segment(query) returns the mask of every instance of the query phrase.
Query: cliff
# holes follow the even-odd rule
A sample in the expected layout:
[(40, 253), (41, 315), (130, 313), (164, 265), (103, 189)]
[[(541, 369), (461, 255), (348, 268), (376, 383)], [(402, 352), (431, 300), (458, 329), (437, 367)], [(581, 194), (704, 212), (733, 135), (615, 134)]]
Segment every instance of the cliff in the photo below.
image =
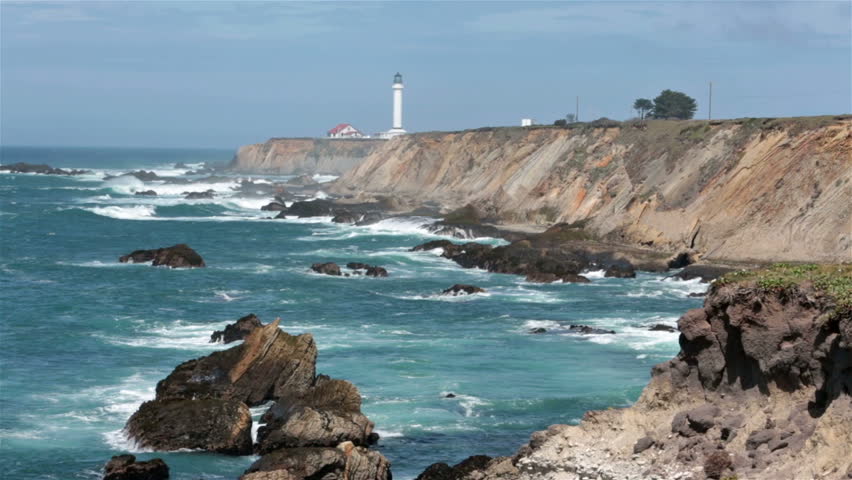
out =
[(312, 174), (316, 173), (340, 175), (362, 162), (368, 155), (384, 143), (384, 140), (370, 139), (287, 138), (274, 138), (262, 143), (247, 145), (239, 148), (229, 166), (231, 170), (248, 173), (295, 174)]
[[(588, 412), (578, 426), (556, 425), (536, 434), (515, 456), (492, 459), (477, 457), (476, 467), (432, 465), (419, 480), (446, 478), (460, 480), (691, 479), (831, 479), (852, 478), (852, 324), (852, 270), (851, 266), (779, 265), (765, 271), (731, 273), (714, 283), (702, 309), (689, 310), (679, 321), (681, 352), (673, 359), (654, 368), (652, 378), (634, 407)], [(449, 478), (429, 474), (451, 472)]]
[(693, 247), (707, 259), (754, 261), (847, 261), (852, 253), (852, 116), (718, 121), (650, 121), (645, 124), (609, 122), (582, 124), (568, 127), (492, 128), (458, 132), (435, 132), (400, 136), (382, 145), (335, 183), (335, 192), (344, 195), (391, 195), (414, 202), (438, 202), (448, 210), (471, 203), (502, 223), (529, 223), (580, 222), (589, 233), (607, 241), (649, 246), (671, 252)]

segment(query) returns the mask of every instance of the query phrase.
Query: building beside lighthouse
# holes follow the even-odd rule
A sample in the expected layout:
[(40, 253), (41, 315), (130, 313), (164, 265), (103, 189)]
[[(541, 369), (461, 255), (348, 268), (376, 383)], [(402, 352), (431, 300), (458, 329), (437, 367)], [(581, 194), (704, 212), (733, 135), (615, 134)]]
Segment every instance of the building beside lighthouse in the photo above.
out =
[(397, 73), (394, 77), (392, 87), (393, 97), (393, 107), (392, 128), (386, 132), (382, 132), (379, 136), (382, 138), (390, 138), (407, 133), (403, 126), (402, 116), (403, 114), (403, 91), (404, 87), (401, 73)]

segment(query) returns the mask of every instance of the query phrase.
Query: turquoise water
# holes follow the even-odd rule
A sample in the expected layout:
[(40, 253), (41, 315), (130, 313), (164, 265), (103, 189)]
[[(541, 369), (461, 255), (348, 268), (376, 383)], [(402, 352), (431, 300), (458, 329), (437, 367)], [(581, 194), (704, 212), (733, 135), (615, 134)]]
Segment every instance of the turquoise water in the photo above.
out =
[[(675, 322), (680, 313), (701, 303), (686, 294), (703, 288), (693, 283), (665, 281), (662, 275), (642, 274), (636, 279), (603, 279), (596, 271), (591, 284), (528, 285), (519, 277), (463, 269), (433, 252), (407, 252), (410, 247), (433, 238), (418, 227), (424, 220), (391, 220), (369, 227), (337, 226), (326, 221), (266, 220), (258, 208), (269, 199), (232, 196), (234, 182), (188, 186), (101, 179), (107, 173), (154, 166), (163, 174), (182, 174), (174, 163), (227, 162), (232, 152), (140, 149), (26, 149), (3, 147), (1, 163), (26, 162), (97, 170), (80, 178), (0, 174), (0, 299), (2, 303), (0, 393), (0, 459), (7, 479), (95, 479), (110, 455), (138, 451), (121, 433), (122, 426), (142, 401), (153, 398), (155, 384), (179, 363), (224, 347), (207, 343), (211, 332), (253, 311), (265, 322), (281, 316), (283, 329), (291, 333), (312, 332), (320, 349), (317, 371), (354, 382), (364, 397), (364, 410), (383, 436), (378, 448), (392, 461), (395, 479), (411, 479), (434, 461), (456, 462), (472, 454), (511, 455), (535, 431), (554, 423), (576, 423), (586, 410), (628, 405), (638, 397), (653, 366), (677, 353), (677, 334), (646, 331), (645, 325)], [(235, 478), (255, 459), (193, 452), (141, 452), (139, 458), (163, 457), (176, 479)], [(136, 249), (165, 246), (187, 242), (207, 260), (207, 269), (173, 270), (117, 263), (117, 257)], [(308, 273), (309, 264), (319, 261), (362, 261), (387, 267), (390, 278), (336, 278)], [(616, 336), (559, 335), (559, 324), (587, 323), (616, 330)], [(471, 283), (489, 290), (486, 295), (448, 299), (436, 294), (454, 283)], [(221, 195), (213, 200), (182, 200), (181, 191), (216, 189)], [(132, 196), (133, 191), (152, 188), (166, 194), (153, 198)], [(530, 335), (527, 330), (541, 325), (556, 333)]]

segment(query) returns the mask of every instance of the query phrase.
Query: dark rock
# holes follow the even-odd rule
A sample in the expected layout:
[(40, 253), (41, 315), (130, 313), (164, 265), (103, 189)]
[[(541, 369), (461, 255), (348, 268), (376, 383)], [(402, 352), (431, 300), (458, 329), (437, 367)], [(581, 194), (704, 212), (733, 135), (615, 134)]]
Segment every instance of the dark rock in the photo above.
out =
[(140, 196), (157, 196), (157, 192), (153, 190), (147, 190), (145, 191), (136, 191), (133, 195)]
[(735, 268), (713, 265), (697, 265), (693, 264), (686, 267), (680, 272), (667, 278), (674, 278), (682, 280), (691, 280), (696, 278), (700, 278), (702, 283), (707, 283), (725, 274), (736, 270)]
[(444, 398), (456, 398), (456, 395), (453, 393), (449, 393), (445, 395)]
[(317, 200), (305, 201), (296, 201), (287, 209), (280, 212), (276, 218), (284, 218), (287, 216), (295, 216), (301, 218), (321, 216), (329, 216), (333, 215), (334, 209), (334, 205), (332, 201), (321, 199), (315, 199)]
[(357, 262), (350, 262), (348, 263), (347, 263), (346, 267), (353, 270), (365, 270), (370, 268), (371, 267), (369, 264)]
[(687, 297), (698, 298), (705, 297), (707, 294), (707, 292), (692, 292), (687, 295)]
[(375, 277), (387, 277), (388, 273), (386, 269), (382, 267), (376, 266), (370, 266), (366, 271), (365, 275)]
[(610, 266), (606, 271), (604, 275), (605, 277), (622, 278), (635, 278), (636, 276), (635, 270), (632, 265), (626, 264), (618, 264)]
[(532, 334), (542, 334), (547, 332), (547, 330), (546, 329), (542, 327), (537, 327), (539, 328), (534, 328), (529, 330), (529, 333)]
[(454, 296), (465, 295), (470, 295), (478, 293), (484, 293), (487, 291), (477, 286), (462, 284), (455, 284), (441, 293), (444, 295), (450, 295)]
[(308, 391), (314, 383), (316, 377), (315, 366), (317, 351), (313, 338), (310, 334), (292, 336), (279, 329), (280, 318), (264, 326), (256, 328), (247, 336), (242, 344), (229, 349), (215, 352), (207, 356), (185, 362), (177, 367), (169, 376), (159, 382), (156, 388), (157, 398), (178, 398), (189, 399), (216, 398), (240, 400), (250, 406), (255, 406), (290, 395)]
[(208, 190), (203, 192), (184, 192), (185, 196), (184, 198), (189, 200), (198, 199), (211, 199), (215, 197), (215, 192), (212, 190)]
[(337, 223), (341, 223), (354, 224), (360, 220), (361, 216), (352, 213), (347, 211), (342, 211), (344, 212), (339, 212), (332, 218), (332, 222)]
[(272, 406), (262, 418), (267, 423), (258, 430), (258, 451), (262, 454), (267, 453), (283, 448), (336, 446), (342, 442), (349, 441), (356, 445), (363, 446), (369, 445), (374, 426), (360, 411), (361, 397), (356, 387), (349, 382), (320, 376), (316, 385), (304, 394), (287, 396)]
[(653, 331), (675, 332), (677, 332), (677, 328), (669, 326), (670, 325), (660, 324), (655, 324), (648, 328), (648, 330)]
[(45, 164), (31, 164), (23, 162), (5, 165), (0, 165), (0, 171), (7, 171), (11, 173), (29, 173), (55, 175), (79, 175), (89, 173), (91, 172), (88, 170), (78, 170), (74, 169), (70, 170), (55, 168)]
[(372, 225), (381, 221), (385, 219), (384, 215), (378, 212), (368, 212), (362, 216), (360, 220), (355, 223), (356, 226), (365, 226)]
[(330, 262), (325, 263), (316, 263), (311, 266), (311, 270), (318, 273), (327, 275), (338, 276), (342, 275), (341, 274), (340, 268), (336, 263)]
[(251, 426), (252, 422), (250, 411), (244, 403), (235, 399), (228, 400), (211, 398), (199, 399), (166, 398), (144, 402), (127, 422), (126, 430), (129, 436), (141, 446), (158, 450), (199, 449), (233, 455), (246, 455), (252, 452)]
[(138, 250), (119, 258), (120, 263), (142, 263), (153, 261), (152, 266), (166, 266), (174, 268), (198, 268), (207, 266), (201, 256), (186, 244), (179, 244), (174, 246), (152, 250)]
[(422, 225), (426, 230), (435, 235), (449, 236), (462, 239), (469, 239), (491, 237), (500, 238), (501, 232), (498, 228), (488, 225), (479, 225), (461, 224), (449, 223), (440, 221), (434, 223)]
[(668, 260), (667, 264), (668, 268), (674, 269), (683, 268), (696, 262), (695, 254), (693, 252), (685, 251), (677, 254)]
[(585, 325), (570, 325), (568, 329), (568, 333), (585, 334), (615, 334), (616, 332), (611, 330), (601, 329)]
[(532, 283), (552, 283), (557, 281), (561, 281), (564, 283), (590, 283), (590, 280), (585, 276), (567, 273), (568, 274), (558, 275), (551, 273), (534, 272), (526, 275), (525, 280)]
[(706, 476), (713, 479), (719, 479), (728, 469), (732, 467), (732, 461), (728, 452), (721, 450), (717, 450), (706, 456), (703, 468)]
[(704, 433), (715, 425), (715, 419), (721, 413), (719, 408), (714, 405), (706, 404), (685, 412), (691, 429), (698, 433)]
[(330, 480), (335, 479), (344, 480), (391, 480), (390, 464), (380, 453), (356, 446), (350, 442), (343, 442), (335, 448), (326, 447), (290, 448), (281, 449), (264, 455), (248, 468), (240, 480)]
[(121, 176), (131, 176), (136, 178), (144, 182), (155, 181), (165, 179), (152, 171), (138, 170), (140, 171), (127, 172), (120, 175)]
[(650, 448), (656, 444), (653, 438), (649, 436), (646, 436), (641, 438), (634, 444), (633, 451), (634, 454), (638, 454)]
[(388, 273), (386, 269), (382, 267), (378, 266), (373, 266), (365, 263), (355, 262), (351, 262), (347, 264), (347, 268), (354, 270), (356, 274), (361, 274), (361, 270), (364, 270), (364, 274), (367, 276), (378, 277), (387, 277)]
[(242, 340), (247, 336), (255, 329), (263, 326), (260, 320), (252, 313), (237, 320), (235, 323), (227, 325), (223, 331), (215, 331), (211, 336), (210, 343), (230, 343), (236, 341)]
[(458, 245), (448, 240), (434, 240), (414, 247), (409, 251), (427, 251), (436, 249), (440, 248), (445, 250), (449, 248), (449, 249), (453, 249), (459, 246)]
[(263, 211), (283, 211), (287, 209), (286, 205), (282, 202), (280, 203), (276, 201), (277, 202), (272, 202), (268, 204), (261, 207), (262, 212)]
[(157, 458), (146, 461), (137, 462), (134, 455), (125, 454), (112, 457), (110, 461), (104, 466), (104, 475), (103, 480), (164, 480), (169, 478), (169, 468), (162, 459)]
[(493, 459), (489, 456), (481, 455), (474, 455), (451, 467), (444, 463), (438, 463), (431, 465), (418, 476), (415, 480), (461, 480), (474, 471), (484, 470)]

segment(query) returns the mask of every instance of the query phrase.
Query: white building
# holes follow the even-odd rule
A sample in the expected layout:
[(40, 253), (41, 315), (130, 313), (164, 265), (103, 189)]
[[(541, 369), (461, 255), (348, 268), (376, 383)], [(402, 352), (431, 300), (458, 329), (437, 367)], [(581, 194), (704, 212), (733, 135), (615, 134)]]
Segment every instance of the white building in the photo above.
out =
[(392, 128), (386, 132), (382, 132), (380, 135), (381, 138), (390, 138), (407, 133), (403, 128), (402, 122), (403, 91), (404, 87), (402, 77), (400, 73), (398, 73), (394, 76), (394, 80), (392, 85), (393, 97), (393, 119)]
[(346, 123), (341, 123), (336, 126), (327, 132), (327, 136), (331, 138), (363, 138), (366, 136), (364, 134), (350, 124)]
[(531, 118), (522, 118), (521, 121), (521, 126), (523, 127), (527, 127), (532, 126), (535, 124), (535, 120)]

